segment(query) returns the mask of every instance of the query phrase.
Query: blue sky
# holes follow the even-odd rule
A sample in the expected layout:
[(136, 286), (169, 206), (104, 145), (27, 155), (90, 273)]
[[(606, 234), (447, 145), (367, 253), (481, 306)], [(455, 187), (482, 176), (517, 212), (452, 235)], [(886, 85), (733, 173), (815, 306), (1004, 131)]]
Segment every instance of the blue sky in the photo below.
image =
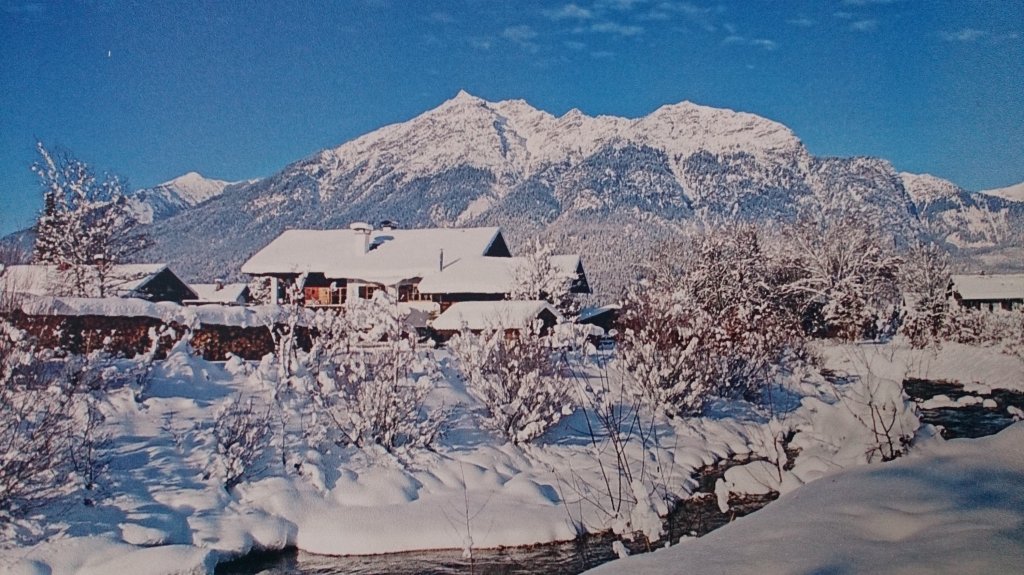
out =
[(194, 169), (210, 177), (232, 180), (270, 175), (288, 163), (390, 123), (405, 121), (464, 90), (490, 100), (519, 98), (557, 115), (575, 107), (591, 115), (643, 116), (663, 104), (685, 100), (755, 113), (789, 125), (815, 155), (868, 155), (886, 157), (900, 170), (932, 173), (974, 190), (1024, 182), (1024, 1), (797, 0), (771, 1), (578, 0), (574, 2), (365, 0), (280, 3), (237, 1), (202, 2), (0, 0), (0, 233), (29, 225), (40, 206), (39, 186), (30, 170), (35, 139), (66, 148), (98, 169), (117, 172), (135, 187), (154, 185)]

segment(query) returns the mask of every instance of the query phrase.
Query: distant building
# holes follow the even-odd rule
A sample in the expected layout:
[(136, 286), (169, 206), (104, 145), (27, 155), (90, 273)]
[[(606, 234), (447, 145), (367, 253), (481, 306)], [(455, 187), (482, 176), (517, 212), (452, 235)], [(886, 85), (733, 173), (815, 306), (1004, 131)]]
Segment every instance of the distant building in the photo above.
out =
[[(462, 228), (397, 229), (386, 226), (378, 231), (368, 224), (356, 223), (346, 230), (287, 230), (243, 264), (242, 272), (253, 276), (270, 278), (272, 303), (281, 302), (288, 290), (301, 290), (304, 305), (311, 307), (335, 307), (359, 299), (370, 299), (377, 290), (384, 290), (405, 306), (437, 316), (459, 302), (507, 301), (528, 265), (527, 258), (512, 257), (500, 229), (496, 227)], [(591, 293), (580, 255), (560, 255), (551, 257), (549, 263), (569, 282), (573, 293)]]
[(549, 330), (562, 319), (557, 310), (547, 302), (541, 300), (533, 301), (466, 301), (453, 304), (430, 324), (443, 337), (450, 336), (464, 329), (474, 332), (501, 330), (508, 332), (514, 332), (526, 329), (538, 322), (540, 331), (545, 332)]
[[(110, 297), (135, 298), (156, 302), (168, 301), (177, 303), (196, 298), (197, 294), (165, 264), (126, 264), (112, 266), (103, 281), (105, 294)], [(17, 296), (62, 296), (73, 295), (68, 286), (66, 273), (59, 270), (56, 266), (44, 265), (13, 265), (7, 267), (0, 276), (0, 291)], [(99, 294), (98, 287), (95, 293), (85, 294), (96, 298)], [(95, 282), (99, 285), (99, 277)]]
[(231, 305), (246, 305), (250, 300), (250, 291), (248, 285), (244, 283), (234, 283), (217, 282), (210, 284), (188, 284), (195, 293), (197, 298), (183, 301), (187, 305), (204, 305), (208, 304)]
[(950, 288), (953, 298), (961, 305), (965, 307), (984, 311), (1007, 310), (1024, 310), (1024, 274), (978, 274), (976, 275), (952, 275)]

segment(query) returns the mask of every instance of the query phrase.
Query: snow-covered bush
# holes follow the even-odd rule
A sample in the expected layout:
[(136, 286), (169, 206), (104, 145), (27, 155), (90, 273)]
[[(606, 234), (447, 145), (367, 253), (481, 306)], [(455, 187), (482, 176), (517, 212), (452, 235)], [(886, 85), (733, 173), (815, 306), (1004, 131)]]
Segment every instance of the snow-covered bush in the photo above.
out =
[(1024, 312), (1003, 310), (985, 311), (959, 307), (954, 307), (947, 318), (945, 327), (947, 340), (972, 345), (1001, 346), (1005, 353), (1024, 358)]
[(392, 453), (411, 448), (430, 448), (439, 435), (444, 422), (443, 410), (427, 408), (426, 399), (435, 386), (437, 367), (431, 352), (418, 349), (414, 342), (407, 339), (382, 345), (376, 348), (353, 350), (335, 359), (334, 377), (321, 377), (318, 383), (323, 412), (335, 426), (337, 442), (365, 448), (376, 444)]
[(630, 376), (632, 391), (656, 411), (672, 416), (700, 412), (707, 400), (714, 396), (734, 397), (755, 395), (787, 362), (799, 357), (802, 345), (797, 319), (787, 301), (786, 276), (777, 269), (762, 248), (758, 232), (753, 226), (732, 224), (713, 228), (690, 239), (680, 250), (685, 255), (676, 260), (677, 268), (667, 267), (631, 287), (622, 303), (619, 363)]
[(23, 338), (23, 334), (5, 322), (0, 321), (0, 521), (7, 517), (22, 515), (52, 498), (79, 489), (92, 490), (103, 467), (99, 451), (103, 444), (103, 436), (100, 429), (102, 418), (86, 387), (77, 383), (81, 379), (79, 369), (56, 362), (44, 361)]
[(261, 409), (253, 397), (244, 402), (241, 395), (237, 395), (218, 410), (215, 416), (212, 430), (216, 450), (210, 461), (208, 476), (219, 478), (226, 490), (230, 490), (242, 481), (261, 470), (259, 464), (270, 445), (274, 427), (274, 420), (270, 408)]
[(378, 444), (391, 452), (413, 448), (429, 448), (441, 433), (445, 417), (443, 410), (429, 408), (425, 401), (433, 388), (439, 371), (432, 350), (418, 345), (395, 301), (385, 294), (377, 293), (374, 298), (346, 308), (343, 313), (322, 310), (316, 316), (313, 342), (309, 353), (303, 356), (312, 379), (309, 384), (313, 400), (314, 414), (326, 437), (340, 443), (365, 447)]
[(485, 426), (496, 431), (513, 444), (525, 444), (541, 436), (564, 416), (571, 413), (570, 387), (562, 376), (554, 359), (549, 338), (540, 334), (540, 325), (535, 325), (509, 336), (503, 331), (486, 332), (478, 335), (465, 331), (452, 338), (448, 344), (470, 392), (486, 406), (488, 414), (484, 421)]

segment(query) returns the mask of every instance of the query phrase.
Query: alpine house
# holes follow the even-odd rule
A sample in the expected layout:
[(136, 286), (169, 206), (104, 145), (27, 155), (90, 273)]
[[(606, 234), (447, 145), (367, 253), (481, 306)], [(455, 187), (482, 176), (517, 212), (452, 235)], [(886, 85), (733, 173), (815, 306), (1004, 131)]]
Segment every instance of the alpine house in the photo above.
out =
[[(301, 290), (301, 301), (308, 307), (340, 307), (358, 299), (370, 299), (377, 290), (385, 290), (401, 304), (436, 315), (459, 303), (489, 301), (496, 312), (501, 313), (501, 302), (509, 300), (529, 265), (528, 258), (513, 257), (498, 227), (401, 229), (385, 224), (379, 230), (366, 223), (354, 223), (346, 230), (287, 230), (243, 264), (241, 272), (270, 279), (272, 303), (279, 303), (290, 289)], [(579, 255), (561, 255), (550, 257), (550, 265), (565, 277), (572, 293), (591, 293)]]

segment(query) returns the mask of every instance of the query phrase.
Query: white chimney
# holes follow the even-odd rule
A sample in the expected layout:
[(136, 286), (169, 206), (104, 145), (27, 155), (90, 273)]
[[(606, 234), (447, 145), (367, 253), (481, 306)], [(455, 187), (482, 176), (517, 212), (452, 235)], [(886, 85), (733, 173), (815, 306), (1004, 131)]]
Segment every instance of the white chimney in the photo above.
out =
[(357, 222), (350, 225), (350, 229), (354, 232), (356, 237), (355, 242), (356, 253), (364, 254), (369, 251), (370, 241), (370, 237), (373, 230), (373, 226), (364, 222)]

